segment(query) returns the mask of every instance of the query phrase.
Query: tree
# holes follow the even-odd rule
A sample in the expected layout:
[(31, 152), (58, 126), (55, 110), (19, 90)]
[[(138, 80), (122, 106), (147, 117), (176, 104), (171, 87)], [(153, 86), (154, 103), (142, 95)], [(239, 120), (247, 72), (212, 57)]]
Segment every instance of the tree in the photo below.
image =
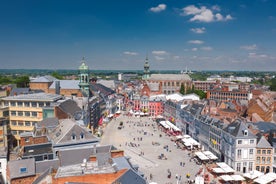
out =
[(180, 92), (183, 96), (185, 93), (185, 88), (183, 83), (182, 82), (180, 89), (179, 93)]
[(55, 77), (57, 79), (62, 80), (63, 78), (63, 76), (57, 72), (56, 71), (52, 73), (51, 76)]
[(28, 76), (21, 76), (17, 78), (16, 77), (15, 82), (17, 87), (20, 88), (24, 88), (29, 87), (29, 84), (30, 80)]
[(276, 78), (275, 78), (271, 79), (270, 83), (271, 81), (270, 88), (271, 91), (276, 91)]

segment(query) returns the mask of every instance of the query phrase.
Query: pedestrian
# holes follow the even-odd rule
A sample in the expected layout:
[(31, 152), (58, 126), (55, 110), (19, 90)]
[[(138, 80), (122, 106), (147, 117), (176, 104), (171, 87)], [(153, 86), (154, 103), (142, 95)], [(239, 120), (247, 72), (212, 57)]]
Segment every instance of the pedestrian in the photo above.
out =
[(150, 179), (151, 181), (153, 177), (151, 173), (150, 174)]
[(182, 166), (182, 162), (180, 162), (180, 166)]

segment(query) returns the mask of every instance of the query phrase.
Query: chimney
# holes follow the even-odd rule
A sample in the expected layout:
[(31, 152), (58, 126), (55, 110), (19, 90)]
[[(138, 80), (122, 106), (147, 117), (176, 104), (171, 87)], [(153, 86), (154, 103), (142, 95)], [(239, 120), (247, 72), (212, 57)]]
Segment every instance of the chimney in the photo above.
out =
[(58, 96), (60, 93), (60, 81), (55, 81), (55, 92)]

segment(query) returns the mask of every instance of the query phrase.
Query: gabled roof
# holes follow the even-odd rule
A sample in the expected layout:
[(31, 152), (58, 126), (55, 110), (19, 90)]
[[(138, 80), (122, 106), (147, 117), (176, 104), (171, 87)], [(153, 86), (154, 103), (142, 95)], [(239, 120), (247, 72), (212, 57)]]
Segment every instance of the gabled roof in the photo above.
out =
[[(79, 81), (77, 80), (55, 80), (60, 82), (60, 89), (80, 89), (79, 85)], [(55, 89), (56, 87), (56, 85), (54, 81), (50, 86), (49, 89)]]
[(20, 178), (24, 177), (33, 176), (35, 175), (35, 159), (33, 158), (31, 158), (29, 159), (16, 160), (10, 161), (8, 163), (8, 167), (10, 175), (10, 179)]
[(115, 181), (112, 183), (115, 184), (117, 182), (123, 184), (147, 184), (146, 180), (136, 172), (132, 169), (127, 170), (121, 177), (120, 177)]
[(87, 128), (79, 125), (74, 121), (70, 119), (61, 119), (60, 122), (59, 126), (52, 132), (49, 135), (50, 139), (52, 140), (54, 145), (61, 145), (66, 144), (64, 145), (81, 143), (90, 142), (97, 142), (99, 141), (98, 138), (93, 135), (90, 132)]
[(256, 147), (259, 148), (272, 148), (272, 147), (269, 142), (268, 142), (264, 136), (261, 136), (260, 139), (259, 139)]
[(48, 75), (44, 76), (42, 76), (34, 79), (32, 80), (31, 81), (31, 82), (44, 83), (44, 82), (47, 83), (52, 82), (58, 79), (55, 78), (55, 77)]
[(70, 99), (68, 99), (64, 101), (59, 104), (58, 107), (64, 112), (71, 117), (73, 117), (76, 113), (81, 111), (82, 110), (77, 104), (74, 100)]
[(43, 120), (39, 122), (35, 125), (37, 129), (41, 129), (44, 128), (49, 129), (53, 129), (57, 127), (59, 122), (58, 118), (54, 117), (50, 118), (43, 119)]
[(22, 94), (26, 94), (30, 93), (31, 89), (30, 91), (30, 88), (13, 88), (9, 95), (10, 96), (18, 95)]
[(256, 138), (256, 136), (250, 132), (246, 125), (242, 120), (238, 119), (235, 120), (235, 121), (231, 123), (225, 128), (224, 129), (225, 132), (227, 132), (233, 136), (237, 138)]
[(191, 81), (191, 79), (189, 75), (185, 74), (151, 74), (150, 78), (148, 79), (151, 80), (174, 80), (172, 81), (181, 80), (186, 80)]
[(90, 84), (90, 90), (94, 92), (95, 93), (96, 91), (96, 93), (100, 92), (101, 95), (102, 93), (103, 97), (106, 97), (112, 94), (115, 94), (115, 91), (101, 84), (97, 83), (94, 83)]

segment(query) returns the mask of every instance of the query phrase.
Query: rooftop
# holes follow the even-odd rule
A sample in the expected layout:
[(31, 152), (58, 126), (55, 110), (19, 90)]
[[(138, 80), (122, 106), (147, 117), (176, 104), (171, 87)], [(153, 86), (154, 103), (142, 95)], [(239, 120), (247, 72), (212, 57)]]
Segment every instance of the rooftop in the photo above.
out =
[(53, 102), (51, 101), (56, 101), (63, 98), (61, 95), (45, 93), (36, 93), (32, 94), (25, 94), (14, 96), (10, 96), (3, 98), (3, 100), (18, 101), (44, 101), (42, 102), (46, 101)]

